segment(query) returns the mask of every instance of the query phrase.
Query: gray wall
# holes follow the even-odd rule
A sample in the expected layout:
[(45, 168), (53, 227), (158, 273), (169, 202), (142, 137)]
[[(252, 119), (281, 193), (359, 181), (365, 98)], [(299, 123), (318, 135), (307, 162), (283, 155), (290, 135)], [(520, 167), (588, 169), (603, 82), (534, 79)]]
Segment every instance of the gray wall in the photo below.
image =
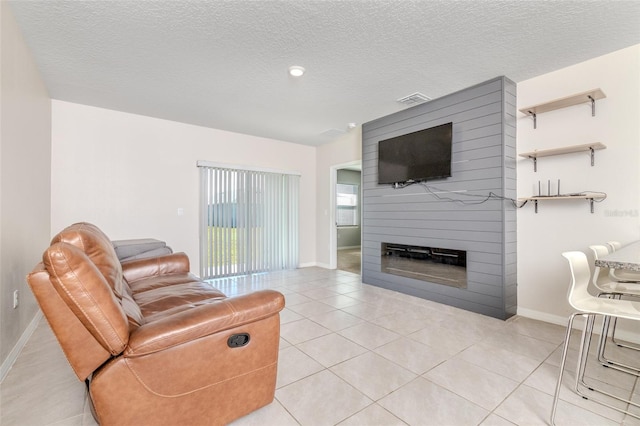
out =
[[(38, 311), (38, 306), (24, 278), (42, 258), (43, 251), (49, 245), (51, 212), (51, 101), (13, 16), (8, 2), (1, 1), (0, 6), (0, 37), (1, 43), (0, 56), (0, 249), (0, 359), (2, 366), (0, 373), (4, 374), (17, 354), (17, 345), (33, 321)], [(18, 290), (20, 302), (18, 308), (13, 309), (13, 292)]]
[[(516, 313), (516, 209), (511, 201), (492, 199), (482, 202), (490, 193), (516, 199), (516, 84), (504, 77), (500, 77), (466, 89), (367, 123), (363, 125), (363, 244), (362, 248), (363, 282), (503, 319)], [(382, 140), (453, 121), (452, 177), (426, 183), (440, 197), (464, 201), (469, 204), (440, 199), (429, 193), (425, 187), (416, 184), (398, 190), (377, 183), (377, 144)], [(467, 250), (467, 289), (462, 289), (381, 273), (380, 247), (382, 242)]]
[[(361, 225), (354, 227), (338, 227), (337, 232), (337, 249), (349, 247), (360, 247), (361, 243)], [(360, 202), (362, 199), (361, 176), (361, 172), (353, 170), (339, 169), (337, 172), (337, 183), (352, 184), (357, 184), (360, 190)]]

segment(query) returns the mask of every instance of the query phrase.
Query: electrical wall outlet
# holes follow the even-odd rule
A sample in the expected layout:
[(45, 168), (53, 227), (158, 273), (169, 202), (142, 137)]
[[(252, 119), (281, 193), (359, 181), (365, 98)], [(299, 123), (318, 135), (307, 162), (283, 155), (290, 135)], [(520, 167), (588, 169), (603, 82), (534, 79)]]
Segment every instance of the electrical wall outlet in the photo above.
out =
[(19, 305), (19, 290), (14, 290), (13, 295), (13, 308), (16, 309)]

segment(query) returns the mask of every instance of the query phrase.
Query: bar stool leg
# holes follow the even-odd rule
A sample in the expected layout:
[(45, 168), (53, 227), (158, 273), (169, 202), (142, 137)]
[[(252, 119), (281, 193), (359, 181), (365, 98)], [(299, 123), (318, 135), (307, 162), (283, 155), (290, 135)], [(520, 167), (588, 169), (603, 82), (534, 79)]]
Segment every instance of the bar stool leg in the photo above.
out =
[(571, 330), (572, 332), (574, 318), (578, 315), (584, 315), (580, 313), (575, 313), (569, 317), (564, 343), (558, 379), (555, 390), (550, 419), (550, 424), (555, 426), (555, 419), (560, 390), (561, 388), (563, 375), (566, 363), (567, 356), (570, 340)]

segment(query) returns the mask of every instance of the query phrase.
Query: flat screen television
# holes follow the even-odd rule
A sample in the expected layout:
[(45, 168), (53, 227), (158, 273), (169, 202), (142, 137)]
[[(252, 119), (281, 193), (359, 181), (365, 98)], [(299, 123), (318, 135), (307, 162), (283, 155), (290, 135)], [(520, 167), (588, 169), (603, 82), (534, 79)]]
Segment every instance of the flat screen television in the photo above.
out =
[(445, 178), (451, 176), (452, 134), (452, 122), (381, 141), (378, 145), (378, 184), (387, 184), (405, 183), (411, 181), (421, 181)]

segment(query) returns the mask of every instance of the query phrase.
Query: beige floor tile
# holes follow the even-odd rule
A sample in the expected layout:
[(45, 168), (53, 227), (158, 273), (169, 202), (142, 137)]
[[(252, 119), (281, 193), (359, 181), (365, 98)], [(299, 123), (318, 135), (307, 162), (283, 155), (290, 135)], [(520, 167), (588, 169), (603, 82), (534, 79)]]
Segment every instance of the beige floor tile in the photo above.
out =
[(541, 340), (560, 345), (564, 340), (566, 327), (561, 326), (527, 318), (521, 317), (515, 317), (511, 322), (510, 320), (508, 327), (512, 330), (518, 333)]
[(513, 426), (514, 424), (503, 418), (492, 413), (488, 416), (487, 417), (479, 426)]
[(366, 303), (373, 304), (388, 304), (390, 301), (389, 297), (384, 294), (382, 294), (375, 288), (368, 287), (364, 287), (360, 289), (353, 292), (347, 293), (348, 296)]
[(337, 295), (326, 298), (320, 299), (319, 301), (328, 305), (332, 306), (337, 309), (342, 309), (351, 306), (360, 304), (364, 302), (358, 300), (342, 294)]
[(291, 307), (299, 304), (309, 302), (313, 300), (309, 298), (298, 293), (291, 293), (286, 295), (285, 296), (285, 306), (287, 307)]
[[(640, 411), (640, 407), (635, 406), (631, 405), (629, 411), (637, 417), (630, 415), (626, 415), (623, 424), (626, 426), (640, 426)], [(638, 380), (638, 384), (636, 386), (635, 391), (633, 395), (631, 400), (636, 404), (640, 404), (640, 380)]]
[(620, 347), (613, 343), (610, 338), (606, 342), (604, 355), (605, 360), (628, 365), (636, 370), (640, 370), (640, 351), (638, 350), (624, 347)]
[(282, 338), (280, 338), (279, 341), (279, 349), (281, 350), (283, 349), (291, 346), (291, 344), (284, 339)]
[(618, 388), (627, 391), (633, 390), (636, 379), (634, 375), (619, 371), (612, 368), (603, 367), (595, 358), (590, 355), (585, 372), (586, 382), (589, 383), (594, 379), (600, 382), (604, 382), (609, 383)]
[[(572, 404), (594, 412), (602, 416), (618, 422), (623, 420), (624, 414), (600, 404), (592, 400), (587, 400), (574, 392), (575, 378), (575, 373), (567, 371), (565, 371), (561, 390), (560, 394), (560, 398)], [(553, 396), (555, 392), (559, 372), (559, 368), (548, 364), (543, 364), (524, 381), (525, 385)], [(597, 386), (612, 394), (627, 398), (631, 395), (630, 391), (624, 392), (619, 389), (605, 383), (598, 382)], [(601, 395), (595, 397), (597, 397), (609, 404), (622, 409), (626, 409), (626, 404), (618, 400)]]
[(337, 295), (337, 293), (333, 291), (329, 288), (319, 288), (315, 289), (303, 291), (299, 293), (314, 300), (318, 300)]
[[(629, 415), (625, 417), (625, 418), (621, 424), (624, 426), (640, 426), (640, 420), (639, 418)], [(639, 413), (636, 408), (632, 410), (636, 415), (640, 415), (640, 411)]]
[(497, 347), (508, 348), (508, 350), (531, 358), (543, 362), (558, 346), (558, 344), (548, 342), (523, 335), (510, 330), (508, 331), (493, 334), (484, 340), (484, 343)]
[(1, 398), (1, 419), (3, 425), (45, 425), (80, 416), (84, 409), (84, 399), (86, 392), (84, 384), (77, 380), (73, 382), (67, 382), (56, 384), (41, 385), (33, 388), (28, 392)]
[(410, 313), (398, 312), (396, 313), (376, 318), (371, 321), (375, 324), (402, 335), (407, 335), (429, 326), (430, 324), (422, 318), (415, 318)]
[(79, 414), (81, 415), (74, 416), (66, 419), (51, 423), (46, 423), (50, 426), (83, 426), (83, 422), (84, 418), (83, 414)]
[(323, 370), (323, 366), (315, 360), (297, 348), (293, 346), (280, 350), (279, 354), (277, 380), (276, 388), (280, 388), (303, 378), (311, 375)]
[(364, 302), (360, 302), (360, 303), (340, 309), (344, 311), (353, 315), (364, 319), (370, 321), (378, 317), (389, 315), (398, 312), (383, 306), (375, 306)]
[(479, 340), (474, 336), (464, 336), (454, 331), (446, 329), (442, 327), (428, 327), (409, 335), (408, 338), (412, 339), (431, 347), (440, 349), (440, 350), (445, 352), (451, 357), (471, 346)]
[(540, 361), (528, 357), (508, 350), (507, 348), (497, 347), (481, 342), (466, 349), (457, 356), (461, 359), (511, 379), (521, 381), (525, 379), (540, 365)]
[(335, 310), (332, 306), (316, 301), (311, 301), (291, 306), (287, 308), (297, 313), (308, 317), (328, 312)]
[(346, 338), (335, 333), (332, 333), (297, 345), (298, 348), (327, 368), (367, 352), (367, 349), (351, 341)]
[(98, 424), (94, 417), (92, 413), (91, 402), (88, 396), (86, 398), (85, 396), (83, 415), (82, 425), (85, 426), (98, 426)]
[[(494, 413), (518, 425), (549, 425), (553, 397), (549, 395), (524, 385), (520, 385), (494, 412)], [(578, 426), (593, 425), (603, 426), (620, 424), (615, 422), (561, 400), (558, 405), (556, 425), (574, 425)]]
[(349, 282), (345, 283), (337, 283), (333, 285), (326, 287), (327, 289), (335, 292), (341, 294), (351, 293), (358, 290), (362, 288), (362, 284), (358, 282)]
[(340, 331), (339, 332), (341, 335), (368, 349), (373, 349), (395, 340), (401, 337), (400, 335), (370, 323), (365, 322)]
[(512, 380), (457, 358), (453, 358), (432, 369), (423, 376), (433, 382), (490, 411), (499, 405), (520, 383)]
[[(452, 309), (449, 313), (452, 323), (457, 321), (467, 325), (467, 328), (477, 334), (480, 334), (484, 332), (501, 331), (507, 328), (508, 322), (484, 315), (469, 311), (463, 310), (464, 309), (449, 307)], [(448, 322), (443, 322), (443, 324), (447, 324)]]
[(274, 402), (243, 417), (231, 423), (230, 426), (298, 426), (299, 424), (284, 408), (279, 401), (274, 400)]
[(307, 426), (317, 425), (321, 426), (337, 424), (358, 412), (373, 402), (363, 394), (328, 370), (325, 370), (276, 391), (276, 397), (280, 402), (295, 418), (300, 424)]
[(377, 404), (372, 404), (339, 424), (341, 426), (398, 426), (407, 425), (405, 423), (383, 408)]
[(448, 353), (440, 349), (427, 346), (414, 340), (404, 337), (374, 349), (376, 353), (401, 366), (419, 375), (423, 374), (449, 358)]
[[(474, 343), (478, 342), (494, 334), (502, 332), (502, 329), (496, 326), (494, 322), (480, 319), (480, 314), (470, 313), (466, 315), (456, 315), (446, 320), (439, 323), (439, 327), (448, 332), (452, 332), (467, 342)], [(490, 318), (492, 320), (496, 319)]]
[(305, 317), (293, 311), (288, 308), (284, 308), (280, 313), (280, 324), (284, 324), (302, 319)]
[(296, 344), (331, 333), (331, 331), (324, 327), (306, 318), (300, 320), (281, 325), (281, 336), (291, 344)]
[(414, 379), (417, 375), (378, 355), (371, 352), (366, 353), (334, 366), (329, 369), (373, 400), (377, 400), (399, 388)]
[(338, 274), (332, 279), (338, 284), (347, 284), (353, 286), (359, 286), (363, 283), (361, 277), (359, 274), (347, 273), (342, 271), (338, 271)]
[(377, 402), (381, 406), (405, 422), (410, 425), (438, 425), (477, 425), (488, 415), (488, 411), (441, 387), (419, 376), (418, 378)]
[(333, 310), (333, 311), (312, 315), (306, 315), (313, 321), (332, 331), (338, 331), (362, 323), (364, 320), (340, 310)]

